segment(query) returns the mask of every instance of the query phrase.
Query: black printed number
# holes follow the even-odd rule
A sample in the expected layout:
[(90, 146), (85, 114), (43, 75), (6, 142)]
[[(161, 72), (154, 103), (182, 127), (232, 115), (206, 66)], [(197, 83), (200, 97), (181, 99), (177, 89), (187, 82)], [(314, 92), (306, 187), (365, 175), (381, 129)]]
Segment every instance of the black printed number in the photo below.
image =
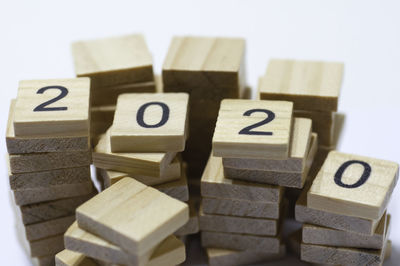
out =
[(37, 94), (42, 94), (47, 90), (52, 89), (56, 89), (60, 90), (60, 94), (56, 97), (39, 105), (33, 110), (34, 112), (45, 111), (62, 111), (67, 110), (67, 107), (46, 107), (49, 105), (65, 97), (68, 93), (68, 89), (62, 86), (47, 86), (40, 88), (37, 92)]
[[(168, 121), (169, 117), (170, 110), (168, 106), (164, 103), (160, 102), (150, 102), (141, 106), (138, 111), (136, 119), (137, 119), (137, 123), (141, 126), (145, 128), (157, 128), (162, 126)], [(161, 107), (162, 109), (162, 115), (161, 119), (158, 123), (151, 125), (147, 124), (144, 120), (144, 114), (147, 108), (148, 107), (152, 105), (157, 105)]]
[[(335, 174), (334, 179), (335, 183), (339, 186), (346, 188), (355, 188), (359, 187), (365, 183), (368, 179), (371, 173), (371, 167), (368, 163), (361, 161), (355, 160), (351, 160), (342, 164), (339, 168)], [(344, 184), (342, 181), (342, 177), (345, 170), (352, 164), (359, 164), (363, 166), (364, 170), (360, 178), (356, 183), (352, 184)]]
[(273, 135), (273, 132), (268, 132), (258, 131), (252, 130), (254, 129), (270, 122), (275, 118), (275, 113), (269, 110), (265, 109), (251, 109), (243, 113), (243, 116), (252, 116), (250, 115), (256, 112), (258, 112), (265, 113), (267, 116), (264, 120), (244, 128), (239, 132), (239, 134), (250, 135)]

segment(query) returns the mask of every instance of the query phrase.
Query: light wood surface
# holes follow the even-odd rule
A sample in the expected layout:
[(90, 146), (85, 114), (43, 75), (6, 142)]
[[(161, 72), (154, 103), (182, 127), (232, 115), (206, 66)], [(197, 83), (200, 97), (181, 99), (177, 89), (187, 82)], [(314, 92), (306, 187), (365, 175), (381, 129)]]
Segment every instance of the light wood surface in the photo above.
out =
[(77, 220), (80, 227), (101, 237), (119, 246), (128, 252), (140, 255), (146, 252), (155, 246), (166, 237), (174, 232), (188, 221), (189, 215), (189, 211), (187, 205), (164, 194), (150, 187), (145, 186), (131, 178), (124, 178), (82, 205), (76, 210)]
[(196, 234), (199, 232), (199, 219), (198, 214), (199, 210), (200, 198), (195, 197), (192, 195), (188, 202), (189, 208), (189, 221), (183, 226), (174, 233), (175, 236), (181, 237), (189, 235)]
[(343, 77), (343, 71), (344, 67), (343, 63), (294, 60), (272, 59), (269, 63), (265, 76), (260, 78), (258, 88), (261, 99), (278, 100), (285, 100), (294, 102), (294, 109), (299, 110), (312, 110), (333, 111), (337, 111), (338, 99)]
[(65, 233), (69, 226), (73, 223), (75, 219), (75, 214), (70, 216), (64, 217), (51, 220), (28, 225), (25, 225), (25, 234), (28, 241), (32, 241), (42, 239), (53, 236)]
[[(19, 83), (18, 93), (14, 109), (14, 118), (13, 122), (15, 135), (23, 137), (36, 136), (69, 136), (73, 135), (78, 136), (88, 136), (89, 132), (89, 110), (90, 88), (90, 80), (87, 78), (79, 78), (75, 79), (34, 80), (24, 80)], [(38, 108), (43, 104), (51, 100), (62, 96), (62, 92), (66, 93), (65, 96), (48, 105)], [(56, 107), (65, 109), (63, 110), (51, 110)], [(62, 89), (54, 88), (61, 85)]]
[[(218, 157), (243, 158), (287, 159), (289, 154), (290, 139), (292, 128), (292, 123), (293, 103), (281, 101), (265, 101), (224, 99), (221, 103), (216, 126), (213, 138), (213, 154)], [(250, 135), (251, 133), (245, 133), (244, 130), (248, 127), (265, 120), (266, 119), (272, 119), (271, 121), (248, 131), (253, 132), (263, 132), (259, 134), (271, 134), (269, 135)], [(273, 115), (269, 113), (264, 112), (273, 112)]]
[(224, 176), (222, 162), (222, 158), (216, 157), (211, 154), (201, 179), (201, 194), (205, 197), (209, 197), (231, 199), (238, 199), (261, 202), (279, 202), (283, 194), (284, 191), (283, 187), (266, 184), (229, 179)]
[(98, 266), (98, 265), (95, 261), (88, 257), (80, 253), (76, 252), (66, 249), (64, 249), (64, 250), (56, 254), (55, 259), (55, 265), (58, 266)]
[(189, 96), (185, 93), (129, 93), (118, 96), (117, 106), (112, 127), (110, 132), (111, 146), (112, 152), (164, 152), (168, 151), (179, 152), (185, 150), (185, 142), (187, 137), (188, 109), (188, 104)]
[[(397, 181), (399, 172), (397, 163), (360, 156), (342, 153), (333, 150), (329, 154), (313, 183), (307, 195), (308, 207), (335, 213), (363, 218), (370, 219), (379, 219), (385, 211), (395, 185)], [(346, 163), (353, 161), (357, 163), (351, 164), (346, 168), (342, 168)], [(342, 175), (339, 175), (341, 169), (344, 169)]]
[(75, 72), (77, 76), (86, 76), (91, 78), (93, 86), (98, 87), (108, 86), (120, 84), (128, 84), (136, 82), (152, 81), (154, 77), (152, 65), (152, 57), (149, 51), (143, 35), (137, 34), (130, 34), (132, 35), (119, 36), (102, 39), (79, 41), (72, 44), (72, 52), (75, 68)]

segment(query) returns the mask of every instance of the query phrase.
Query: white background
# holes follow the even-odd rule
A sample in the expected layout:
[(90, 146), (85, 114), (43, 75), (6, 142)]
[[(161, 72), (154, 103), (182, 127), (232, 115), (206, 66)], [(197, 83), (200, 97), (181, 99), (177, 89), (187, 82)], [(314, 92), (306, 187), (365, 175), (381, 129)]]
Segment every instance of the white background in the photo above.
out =
[[(75, 40), (86, 39), (131, 33), (143, 33), (154, 56), (155, 70), (159, 73), (172, 36), (180, 34), (219, 36), (235, 36), (247, 38), (247, 64), (248, 82), (254, 88), (257, 84), (257, 78), (264, 73), (269, 59), (274, 57), (341, 61), (345, 62), (345, 75), (339, 108), (347, 117), (340, 147), (342, 151), (400, 162), (399, 117), (400, 79), (400, 1), (352, 1), (346, 0), (324, 1), (269, 1), (263, 0), (229, 1), (144, 1), (38, 1), (1, 1), (0, 8), (0, 111), (1, 152), (6, 153), (4, 135), (10, 99), (16, 96), (18, 81), (22, 79), (73, 77), (74, 73), (70, 51), (70, 43)], [(2, 175), (0, 186), (0, 252), (2, 265), (30, 265), (17, 241), (14, 228), (14, 220), (10, 205), (9, 188), (5, 163), (0, 163)], [(393, 216), (391, 237), (394, 245), (393, 257), (387, 265), (397, 265), (400, 258), (400, 230), (399, 189), (395, 189), (389, 209)]]

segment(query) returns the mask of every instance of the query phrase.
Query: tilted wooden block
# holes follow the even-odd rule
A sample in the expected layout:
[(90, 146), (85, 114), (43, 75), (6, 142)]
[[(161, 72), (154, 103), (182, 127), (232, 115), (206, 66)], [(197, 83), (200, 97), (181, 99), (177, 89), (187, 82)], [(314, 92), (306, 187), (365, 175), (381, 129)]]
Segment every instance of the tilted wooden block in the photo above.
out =
[(49, 255), (53, 255), (64, 249), (64, 236), (65, 235), (61, 234), (59, 235), (50, 237), (38, 240), (32, 241), (29, 242), (29, 252), (30, 256), (35, 257), (41, 257)]
[(237, 158), (242, 158), (287, 159), (289, 155), (289, 151), (292, 123), (293, 103), (281, 101), (264, 101), (242, 100), (225, 99), (221, 103), (216, 126), (212, 142), (213, 146), (213, 154), (218, 157)]
[(368, 219), (379, 219), (385, 211), (393, 190), (397, 182), (399, 173), (398, 164), (393, 162), (381, 160), (355, 155), (348, 154), (332, 151), (329, 154), (313, 183), (307, 195), (308, 207), (334, 213), (358, 217)]
[(283, 187), (266, 184), (229, 179), (224, 176), (222, 162), (222, 158), (216, 157), (211, 154), (201, 179), (201, 193), (203, 197), (208, 197), (244, 200), (263, 202), (279, 202), (282, 197), (284, 191)]
[(14, 132), (16, 136), (23, 136), (27, 137), (32, 136), (69, 136), (73, 135), (78, 136), (87, 136), (89, 133), (89, 113), (90, 81), (88, 78), (78, 78), (74, 79), (35, 80), (20, 81), (17, 98), (14, 111)]
[(73, 223), (75, 219), (75, 215), (64, 217), (47, 221), (35, 223), (36, 224), (25, 225), (25, 231), (26, 237), (28, 241), (32, 241), (42, 239), (53, 236), (65, 233), (69, 226)]
[(152, 57), (149, 51), (143, 36), (139, 34), (128, 35), (101, 39), (93, 40), (80, 41), (72, 44), (72, 51), (74, 62), (76, 75), (80, 77), (90, 77), (94, 87), (99, 87), (110, 86), (120, 84), (128, 84), (136, 82), (152, 81), (154, 77), (152, 65)]
[(136, 175), (167, 178), (167, 176), (180, 176), (181, 170), (180, 164), (171, 163), (176, 156), (176, 152), (158, 153), (115, 153), (111, 152), (111, 148), (109, 134), (109, 130), (106, 134), (102, 135), (93, 152), (93, 162), (96, 167), (115, 171), (126, 172), (133, 175)]
[(310, 110), (333, 111), (337, 111), (338, 99), (343, 77), (343, 63), (292, 60), (272, 59), (269, 64), (265, 76), (260, 78), (258, 88), (261, 99), (276, 100), (280, 100), (293, 101), (295, 110)]
[(64, 250), (56, 254), (55, 259), (55, 265), (58, 266), (98, 266), (98, 264), (92, 259), (88, 257), (87, 257), (83, 254), (66, 249), (64, 249)]
[(381, 249), (384, 247), (385, 241), (390, 231), (390, 215), (384, 215), (381, 219), (373, 235), (363, 235), (356, 233), (312, 225), (306, 224), (303, 225), (302, 234), (302, 239), (304, 243), (310, 244), (332, 246), (339, 247), (362, 248), (377, 249)]
[(295, 118), (292, 133), (290, 144), (289, 158), (285, 160), (252, 159), (244, 158), (223, 158), (223, 166), (229, 168), (234, 168), (258, 170), (270, 171), (291, 172), (297, 172), (302, 173), (306, 167), (307, 156), (311, 146), (311, 132), (312, 122), (310, 119), (302, 118)]
[(117, 105), (112, 127), (110, 133), (112, 152), (163, 152), (168, 151), (179, 152), (184, 150), (187, 132), (188, 114), (187, 116), (189, 95), (185, 93), (131, 93), (119, 95)]
[(82, 205), (76, 211), (77, 221), (80, 227), (101, 237), (119, 246), (128, 252), (140, 255), (146, 252), (152, 248), (163, 239), (174, 232), (188, 221), (189, 215), (188, 206), (184, 203), (174, 199), (150, 187), (145, 186), (131, 178), (124, 178)]
[(198, 215), (199, 209), (200, 199), (198, 198), (193, 198), (193, 196), (189, 199), (188, 203), (189, 207), (189, 221), (183, 226), (173, 234), (179, 237), (180, 237), (188, 235), (195, 234), (199, 232), (199, 219)]

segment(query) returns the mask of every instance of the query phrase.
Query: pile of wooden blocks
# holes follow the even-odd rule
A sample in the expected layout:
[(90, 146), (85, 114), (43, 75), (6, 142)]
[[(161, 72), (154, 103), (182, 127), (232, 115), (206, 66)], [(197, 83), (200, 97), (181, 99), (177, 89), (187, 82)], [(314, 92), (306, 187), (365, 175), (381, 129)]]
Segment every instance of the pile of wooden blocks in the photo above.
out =
[(101, 134), (105, 133), (112, 123), (118, 96), (124, 93), (151, 92), (155, 92), (156, 88), (152, 64), (152, 57), (149, 51), (144, 38), (142, 35), (137, 34), (110, 38), (76, 42), (72, 44), (72, 50), (77, 77), (89, 77), (91, 80), (91, 134), (93, 145), (97, 143), (98, 139)]
[(245, 90), (245, 40), (234, 38), (221, 38), (193, 37), (185, 36), (173, 38), (163, 65), (162, 73), (163, 87), (165, 92), (185, 92), (190, 94), (190, 100), (189, 121), (191, 121), (189, 129), (189, 138), (187, 143), (187, 147), (183, 155), (184, 160), (188, 163), (189, 177), (199, 180), (206, 163), (211, 150), (211, 142), (220, 105), (220, 101), (225, 98), (236, 98), (249, 97), (250, 90)]
[(302, 241), (300, 248), (301, 259), (308, 262), (319, 264), (350, 265), (382, 265), (385, 255), (390, 254), (391, 244), (389, 240), (390, 226), (390, 215), (386, 210), (392, 193), (398, 179), (399, 167), (397, 163), (333, 151), (328, 156), (315, 179), (306, 186), (297, 202), (295, 212), (296, 220), (304, 223), (301, 234), (298, 241)]
[(188, 206), (184, 203), (168, 196), (127, 176), (77, 208), (76, 213), (76, 221), (68, 230), (65, 235), (65, 250), (56, 255), (56, 264), (60, 266), (88, 265), (177, 265), (185, 261), (185, 248), (183, 243), (172, 234), (187, 222), (189, 217)]
[[(283, 199), (284, 187), (303, 187), (317, 148), (317, 136), (311, 132), (311, 119), (293, 117), (293, 106), (291, 102), (280, 101), (222, 100), (213, 140), (213, 153), (209, 160), (201, 181), (202, 206), (199, 219), (202, 237), (202, 245), (207, 248), (210, 264), (229, 265), (238, 257), (242, 257), (244, 263), (253, 263), (257, 261), (282, 257), (285, 253), (285, 248), (281, 241), (281, 229), (287, 205)], [(227, 251), (219, 249), (230, 249), (231, 256), (225, 255)], [(221, 256), (225, 258), (223, 263)]]
[(75, 208), (92, 196), (94, 192), (90, 171), (91, 158), (89, 124), (89, 110), (90, 82), (88, 78), (78, 78), (76, 79), (42, 80), (28, 80), (20, 82), (17, 99), (11, 102), (6, 137), (8, 156), (10, 185), (14, 195), (15, 202), (20, 208), (15, 208), (18, 226), (25, 231), (25, 235), (20, 237), (24, 243), (30, 256), (37, 258), (38, 262), (44, 265), (54, 264), (54, 255), (64, 248), (63, 239), (63, 234), (74, 220)]

